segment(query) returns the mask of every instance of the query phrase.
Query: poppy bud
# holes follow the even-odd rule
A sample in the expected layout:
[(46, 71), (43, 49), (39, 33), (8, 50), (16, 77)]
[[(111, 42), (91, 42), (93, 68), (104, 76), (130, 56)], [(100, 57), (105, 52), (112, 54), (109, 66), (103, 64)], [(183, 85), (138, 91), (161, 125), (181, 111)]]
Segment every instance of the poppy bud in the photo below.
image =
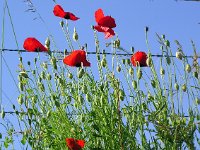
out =
[(186, 64), (185, 71), (187, 71), (189, 74), (191, 71), (191, 66), (188, 64)]
[(165, 34), (161, 35), (162, 38), (165, 39), (165, 35), (163, 35)]
[(179, 86), (176, 82), (174, 85), (175, 90), (179, 91), (177, 90), (179, 90)]
[(165, 42), (165, 45), (168, 47), (170, 47), (170, 43), (167, 39)]
[(146, 61), (147, 66), (151, 67), (152, 65), (152, 60), (149, 56)]
[(137, 82), (134, 80), (133, 79), (132, 85), (135, 90), (137, 89)]
[(45, 79), (46, 76), (44, 71), (42, 71), (40, 75), (41, 78), (44, 79)]
[(126, 59), (125, 62), (126, 60), (126, 64), (130, 65), (130, 61), (131, 63), (130, 59)]
[(5, 111), (3, 109), (1, 112), (1, 118), (4, 119), (5, 115)]
[(122, 63), (125, 64), (125, 59), (122, 59)]
[(82, 77), (84, 73), (84, 69), (81, 68), (78, 73), (78, 78), (82, 78)]
[(123, 90), (121, 88), (119, 91), (119, 99), (123, 101), (125, 96), (125, 94)]
[(169, 56), (167, 56), (166, 59), (168, 65), (172, 64), (171, 63), (171, 60)]
[(193, 73), (194, 77), (198, 79), (198, 72), (196, 71), (194, 72)]
[(23, 96), (21, 94), (18, 98), (18, 102), (21, 106), (23, 104), (24, 100), (23, 101)]
[(104, 57), (101, 61), (101, 65), (102, 67), (106, 67), (107, 63), (106, 59)]
[(73, 78), (73, 74), (72, 73), (68, 73), (68, 78), (71, 79)]
[(27, 63), (30, 67), (31, 63), (29, 60)]
[(19, 82), (18, 86), (20, 90), (20, 91), (24, 91), (24, 86), (22, 82)]
[(161, 66), (160, 73), (161, 75), (165, 75), (165, 71)]
[(151, 80), (151, 84), (154, 89), (156, 86), (156, 84), (155, 80)]
[(64, 26), (64, 22), (62, 21), (60, 21), (60, 26), (63, 27)]
[(37, 62), (37, 58), (34, 58), (34, 62), (36, 63)]
[(129, 69), (129, 73), (131, 76), (134, 75), (134, 71), (132, 67)]
[(78, 40), (78, 35), (76, 31), (76, 28), (74, 28), (73, 36), (73, 40), (76, 41)]
[(57, 70), (56, 58), (54, 57), (52, 57), (50, 61), (51, 61), (51, 65), (52, 64), (54, 69)]
[(19, 61), (22, 62), (22, 57), (19, 57)]
[(118, 71), (116, 72), (121, 72), (121, 67), (119, 66), (117, 66), (116, 70)]
[(50, 40), (48, 36), (45, 41), (45, 45), (49, 50), (50, 46)]
[(183, 92), (186, 92), (187, 88), (185, 84), (183, 84), (182, 87)]
[(114, 46), (115, 48), (119, 48), (120, 46), (120, 40), (118, 39), (114, 41)]
[(29, 78), (26, 72), (22, 71), (21, 73), (20, 71), (20, 76), (24, 77), (25, 78)]
[(182, 52), (178, 51), (177, 53), (176, 51), (176, 58), (180, 59), (181, 61), (183, 56)]
[(200, 106), (200, 98), (196, 98), (195, 100), (198, 106), (199, 104)]
[(137, 71), (137, 76), (139, 80), (142, 78), (142, 71), (140, 70)]
[(36, 71), (34, 70), (32, 70), (32, 74), (35, 75), (36, 73)]

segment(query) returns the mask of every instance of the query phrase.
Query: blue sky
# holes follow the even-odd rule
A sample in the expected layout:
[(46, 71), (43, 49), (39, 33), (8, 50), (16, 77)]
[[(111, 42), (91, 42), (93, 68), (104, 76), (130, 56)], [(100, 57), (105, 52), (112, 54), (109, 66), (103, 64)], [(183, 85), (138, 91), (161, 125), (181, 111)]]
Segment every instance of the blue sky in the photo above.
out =
[[(80, 41), (81, 44), (88, 43), (88, 51), (95, 51), (93, 32), (90, 25), (95, 25), (94, 12), (99, 8), (103, 9), (105, 15), (111, 15), (116, 21), (117, 26), (114, 30), (118, 35), (121, 42), (121, 46), (126, 49), (130, 49), (131, 46), (134, 46), (136, 50), (148, 51), (145, 42), (144, 27), (149, 26), (149, 37), (150, 47), (153, 54), (161, 54), (155, 33), (161, 34), (165, 34), (167, 39), (172, 42), (172, 50), (175, 56), (176, 47), (173, 41), (177, 40), (182, 44), (184, 52), (188, 55), (192, 55), (193, 53), (192, 47), (190, 40), (194, 41), (197, 47), (197, 52), (200, 53), (199, 49), (200, 45), (199, 39), (200, 39), (200, 14), (200, 3), (194, 2), (188, 2), (169, 0), (157, 0), (152, 1), (148, 0), (124, 0), (126, 1), (106, 0), (97, 1), (85, 0), (81, 1), (75, 0), (57, 0), (57, 3), (61, 5), (65, 11), (72, 12), (81, 19), (75, 22), (69, 21), (69, 26), (72, 34), (74, 25), (75, 26), (79, 35)], [(11, 14), (17, 39), (19, 45), (19, 49), (23, 49), (23, 45), (24, 39), (31, 36), (36, 38), (43, 43), (48, 35), (52, 34), (56, 42), (56, 46), (61, 50), (67, 47), (67, 43), (60, 27), (59, 23), (61, 19), (53, 15), (53, 8), (55, 4), (52, 0), (44, 1), (33, 0), (32, 2), (37, 10), (36, 14), (25, 10), (29, 9), (28, 5), (22, 1), (7, 0), (9, 9)], [(16, 104), (16, 97), (18, 96), (18, 92), (7, 68), (5, 62), (3, 62), (3, 90), (12, 102)], [(17, 49), (11, 26), (11, 25), (7, 11), (6, 10), (4, 37), (4, 48), (13, 49)], [(15, 79), (17, 79), (17, 71), (18, 57), (17, 53), (4, 52), (3, 55)], [(0, 0), (0, 19), (1, 17), (0, 26), (2, 28), (4, 0)], [(10, 104), (7, 97), (3, 93), (3, 99), (2, 104), (5, 108), (9, 108)], [(98, 33), (101, 42), (103, 43), (110, 42), (110, 40), (105, 40), (103, 33)], [(25, 54), (27, 60), (33, 58), (30, 54)], [(44, 20), (45, 24), (38, 17), (38, 12)], [(0, 42), (2, 42), (2, 38), (0, 38)]]

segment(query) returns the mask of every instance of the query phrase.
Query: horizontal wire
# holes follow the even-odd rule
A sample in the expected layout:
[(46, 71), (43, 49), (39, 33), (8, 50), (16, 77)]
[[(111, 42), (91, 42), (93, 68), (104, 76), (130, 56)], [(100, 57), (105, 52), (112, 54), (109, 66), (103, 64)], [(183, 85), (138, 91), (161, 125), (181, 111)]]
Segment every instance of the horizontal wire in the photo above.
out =
[[(101, 54), (114, 55), (129, 56), (134, 55), (132, 54), (117, 53), (116, 54), (109, 52), (100, 52), (97, 54)], [(11, 49), (0, 49), (2, 52), (29, 52), (25, 50)], [(177, 57), (173, 55), (165, 55), (155, 54), (150, 55), (153, 57)], [(57, 53), (66, 54), (70, 54), (71, 52), (56, 51), (55, 49), (55, 51), (51, 51), (51, 53)], [(192, 55), (188, 56), (186, 55), (182, 57), (192, 58), (196, 57), (194, 58), (200, 58), (200, 56), (190, 56)], [(87, 54), (96, 54), (96, 52), (87, 52)]]

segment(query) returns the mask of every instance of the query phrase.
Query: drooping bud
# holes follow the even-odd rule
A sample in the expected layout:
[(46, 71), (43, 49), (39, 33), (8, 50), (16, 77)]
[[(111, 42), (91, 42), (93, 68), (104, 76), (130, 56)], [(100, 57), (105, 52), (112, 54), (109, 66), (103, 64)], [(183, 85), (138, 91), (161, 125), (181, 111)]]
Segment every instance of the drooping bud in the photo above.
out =
[(122, 59), (122, 63), (125, 64), (125, 59)]
[(176, 82), (174, 85), (175, 90), (179, 91), (177, 90), (179, 90), (179, 86)]
[(139, 80), (142, 78), (142, 71), (139, 69), (137, 72), (137, 76)]
[(186, 64), (185, 68), (185, 72), (186, 70), (189, 74), (191, 71), (191, 66), (188, 64)]
[(27, 63), (30, 67), (31, 63), (29, 60)]
[(79, 40), (78, 39), (78, 33), (76, 32), (76, 28), (74, 26), (73, 39), (75, 41)]
[(20, 91), (24, 91), (24, 86), (22, 82), (19, 82), (18, 86)]
[(151, 67), (152, 65), (152, 60), (149, 56), (146, 61), (147, 66)]
[(101, 65), (102, 67), (106, 67), (107, 63), (106, 59), (104, 57), (101, 61)]
[(60, 21), (60, 26), (63, 27), (64, 26), (64, 22), (62, 21)]
[(68, 78), (71, 79), (73, 78), (73, 74), (72, 73), (68, 73)]
[(129, 72), (130, 75), (132, 76), (134, 73), (134, 71), (132, 67), (130, 67)]
[(168, 47), (170, 47), (170, 43), (167, 39), (165, 42), (165, 45)]
[(169, 56), (167, 56), (166, 59), (167, 64), (170, 65), (171, 64), (171, 60)]
[(120, 46), (120, 40), (118, 39), (114, 41), (114, 46), (115, 48), (119, 48)]
[(185, 84), (183, 84), (182, 87), (183, 92), (186, 92), (187, 88)]
[(18, 100), (18, 102), (21, 106), (23, 104), (24, 100), (23, 101), (23, 97), (24, 96), (20, 95), (17, 100)]
[(125, 92), (121, 89), (119, 91), (119, 99), (123, 101), (125, 96)]
[(40, 76), (42, 79), (46, 79), (46, 76), (44, 71), (42, 71), (40, 75)]
[(156, 84), (155, 80), (151, 80), (151, 84), (154, 89), (156, 86)]
[(126, 64), (130, 65), (131, 61), (130, 59), (127, 59), (125, 60)]
[(194, 77), (198, 79), (198, 72), (196, 71), (194, 72), (193, 73)]
[(200, 105), (200, 98), (195, 97), (197, 98), (195, 100), (197, 105)]
[(119, 66), (117, 66), (116, 70), (118, 71), (116, 72), (121, 72), (121, 67)]
[(54, 57), (52, 57), (50, 61), (53, 66), (54, 69), (57, 70), (56, 58)]
[(165, 75), (165, 71), (161, 66), (160, 73), (161, 75)]
[(135, 91), (137, 88), (137, 82), (134, 80), (133, 79), (132, 85)]
[(3, 109), (1, 112), (1, 118), (4, 119), (5, 115), (5, 111)]
[(82, 67), (78, 72), (78, 78), (82, 78), (82, 77), (84, 74), (84, 69)]
[(48, 50), (50, 47), (50, 40), (48, 36), (45, 41), (45, 45)]
[(176, 58), (180, 59), (181, 61), (183, 56), (182, 52), (178, 51), (176, 53)]
[(48, 73), (46, 77), (47, 80), (51, 80), (52, 78), (51, 74)]

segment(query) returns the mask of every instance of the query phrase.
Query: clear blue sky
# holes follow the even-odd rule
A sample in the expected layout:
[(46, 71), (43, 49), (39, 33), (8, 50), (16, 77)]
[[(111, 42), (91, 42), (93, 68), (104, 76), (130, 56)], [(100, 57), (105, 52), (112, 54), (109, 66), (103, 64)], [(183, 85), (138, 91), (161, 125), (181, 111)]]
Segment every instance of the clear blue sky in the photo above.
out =
[[(103, 0), (99, 1), (85, 0), (80, 1), (76, 0), (57, 0), (57, 3), (63, 7), (65, 11), (72, 12), (81, 19), (75, 22), (69, 21), (69, 25), (72, 32), (75, 25), (79, 36), (81, 44), (88, 43), (88, 51), (95, 51), (93, 32), (91, 29), (91, 25), (95, 25), (94, 12), (99, 8), (103, 9), (105, 15), (110, 15), (115, 19), (117, 26), (114, 30), (118, 35), (121, 41), (121, 46), (128, 50), (132, 45), (137, 50), (148, 51), (145, 42), (144, 27), (148, 26), (150, 30), (149, 37), (150, 46), (153, 54), (160, 54), (159, 45), (155, 33), (161, 34), (165, 34), (167, 39), (169, 39), (172, 43), (172, 50), (175, 55), (176, 47), (173, 41), (178, 40), (183, 45), (183, 49), (186, 54), (191, 55), (194, 53), (190, 42), (191, 38), (196, 44), (198, 53), (200, 53), (199, 49), (200, 45), (200, 20), (200, 2), (188, 2), (169, 0), (126, 0), (122, 1), (110, 0)], [(67, 47), (67, 43), (59, 24), (62, 18), (55, 17), (52, 12), (55, 4), (52, 0), (33, 0), (32, 2), (37, 10), (36, 13), (26, 12), (29, 8), (26, 3), (21, 0), (7, 0), (15, 30), (19, 47), (19, 49), (23, 49), (23, 43), (25, 38), (30, 37), (36, 37), (39, 41), (44, 42), (46, 38), (49, 34), (52, 34), (56, 42), (56, 46), (61, 50)], [(18, 92), (4, 62), (3, 63), (3, 90), (12, 102), (16, 104), (16, 99), (18, 95)], [(5, 36), (4, 48), (13, 49), (17, 49), (7, 11), (6, 11), (4, 36)], [(16, 73), (18, 61), (18, 53), (4, 52), (3, 55), (15, 79), (17, 79), (17, 73)], [(0, 0), (0, 5), (0, 27), (2, 30), (2, 24), (4, 0)], [(7, 97), (3, 93), (3, 101), (2, 105), (6, 108), (9, 108), (10, 104)], [(98, 33), (102, 43), (108, 42), (111, 40), (105, 40), (103, 33)], [(45, 24), (38, 18), (37, 12), (41, 15), (45, 22)], [(34, 58), (29, 54), (24, 54), (28, 60)], [(34, 20), (35, 17), (39, 19)], [(2, 37), (0, 40), (2, 43)]]

